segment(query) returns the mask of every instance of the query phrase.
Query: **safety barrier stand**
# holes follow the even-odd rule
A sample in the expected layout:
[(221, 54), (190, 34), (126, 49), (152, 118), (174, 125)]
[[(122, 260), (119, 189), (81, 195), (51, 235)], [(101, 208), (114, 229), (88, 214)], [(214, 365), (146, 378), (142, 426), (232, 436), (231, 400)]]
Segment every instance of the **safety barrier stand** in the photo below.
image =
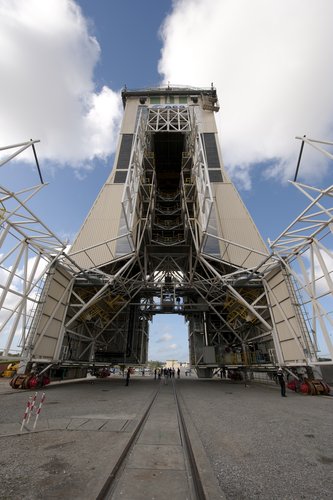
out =
[[(38, 394), (37, 391), (33, 397), (30, 396), (27, 403), (22, 422), (20, 430), (20, 432), (22, 432), (24, 425), (29, 423), (31, 415), (32, 415), (35, 407)], [(35, 430), (40, 413), (45, 399), (45, 393), (43, 393), (40, 400), (38, 408), (36, 412), (35, 420), (33, 426), (32, 430)]]
[(31, 405), (32, 404), (31, 397), (29, 397), (24, 414), (20, 430), (20, 432), (22, 432), (24, 424), (30, 411)]
[(30, 405), (30, 411), (28, 412), (28, 416), (26, 424), (28, 424), (32, 413), (33, 413), (36, 400), (37, 396), (38, 393), (36, 391), (35, 394)]
[(45, 393), (43, 393), (41, 398), (39, 406), (37, 410), (36, 415), (35, 421), (33, 427), (33, 431), (36, 427), (37, 421), (40, 413), (41, 411), (41, 409), (45, 399)]

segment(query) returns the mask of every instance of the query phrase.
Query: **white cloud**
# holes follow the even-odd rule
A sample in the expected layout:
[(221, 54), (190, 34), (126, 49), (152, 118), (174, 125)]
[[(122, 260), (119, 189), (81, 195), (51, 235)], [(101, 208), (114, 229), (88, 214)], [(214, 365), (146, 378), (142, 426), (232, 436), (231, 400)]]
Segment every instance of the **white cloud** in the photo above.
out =
[(38, 148), (38, 157), (62, 164), (69, 164), (76, 169), (91, 169), (90, 161), (95, 157), (104, 158), (113, 152), (121, 114), (121, 102), (120, 95), (107, 87), (97, 90), (92, 76), (100, 55), (100, 48), (95, 38), (89, 34), (87, 23), (80, 10), (73, 0), (0, 0), (0, 73), (0, 104), (1, 108), (0, 121), (1, 146), (13, 144), (33, 138), (42, 140)]
[[(158, 349), (157, 352), (164, 355), (164, 358), (168, 359), (167, 358), (171, 355), (170, 353), (176, 350), (177, 350), (177, 344), (169, 344), (171, 345), (164, 346)], [(172, 355), (174, 355), (173, 353)]]
[(170, 341), (172, 339), (172, 335), (171, 335), (167, 333), (164, 334), (156, 340), (156, 343), (164, 343)]
[[(330, 140), (333, 122), (333, 70), (331, 62), (333, 58), (332, 30), (333, 4), (330, 0), (295, 0), (291, 2), (287, 0), (240, 0), (212, 2), (205, 0), (175, 0), (173, 11), (165, 21), (161, 32), (164, 43), (159, 69), (164, 81), (179, 84), (209, 87), (212, 81), (218, 92), (221, 108), (217, 116), (225, 164), (234, 177), (243, 183), (243, 187), (250, 187), (249, 169), (254, 163), (269, 162), (273, 163), (265, 174), (288, 180), (293, 177), (300, 144), (293, 137), (305, 134), (311, 138)], [(326, 164), (318, 153), (310, 152), (302, 163), (300, 175), (307, 180), (319, 178), (325, 172)]]

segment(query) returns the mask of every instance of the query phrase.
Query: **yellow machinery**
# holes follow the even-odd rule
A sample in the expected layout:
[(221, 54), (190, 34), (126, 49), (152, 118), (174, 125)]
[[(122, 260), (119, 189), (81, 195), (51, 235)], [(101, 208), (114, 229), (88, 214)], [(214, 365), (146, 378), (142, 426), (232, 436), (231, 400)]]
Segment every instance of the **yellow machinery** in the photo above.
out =
[(16, 373), (20, 363), (15, 361), (8, 364), (7, 368), (2, 372), (1, 372), (0, 376), (5, 377), (9, 377), (7, 378), (13, 377)]

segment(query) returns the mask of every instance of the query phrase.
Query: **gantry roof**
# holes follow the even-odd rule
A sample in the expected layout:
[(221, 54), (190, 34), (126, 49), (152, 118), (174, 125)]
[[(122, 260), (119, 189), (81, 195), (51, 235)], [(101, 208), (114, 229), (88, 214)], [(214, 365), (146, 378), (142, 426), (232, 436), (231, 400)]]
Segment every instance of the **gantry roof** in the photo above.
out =
[(211, 87), (201, 87), (181, 86), (179, 85), (175, 86), (169, 85), (165, 86), (151, 87), (140, 89), (134, 89), (130, 90), (125, 86), (121, 93), (124, 106), (125, 106), (127, 98), (132, 96), (143, 97), (153, 96), (168, 95), (191, 95), (195, 96), (202, 95), (207, 95), (213, 97), (217, 97), (216, 89), (212, 84)]

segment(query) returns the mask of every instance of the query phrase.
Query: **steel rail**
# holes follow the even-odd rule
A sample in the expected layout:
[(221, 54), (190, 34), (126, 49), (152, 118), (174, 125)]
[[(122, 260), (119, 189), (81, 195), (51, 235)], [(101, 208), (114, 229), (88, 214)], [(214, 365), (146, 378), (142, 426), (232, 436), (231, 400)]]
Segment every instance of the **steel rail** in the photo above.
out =
[(140, 420), (128, 442), (125, 447), (107, 479), (99, 493), (96, 498), (96, 500), (110, 500), (112, 496), (116, 482), (119, 476), (123, 466), (127, 458), (135, 443), (139, 433), (143, 428), (148, 417), (152, 407), (159, 393), (161, 385), (159, 385)]
[(172, 381), (173, 389), (176, 405), (179, 425), (184, 448), (185, 450), (186, 456), (191, 472), (191, 477), (194, 489), (195, 496), (196, 500), (207, 500), (202, 483), (200, 475), (198, 469), (195, 457), (187, 429), (184, 416), (180, 405), (175, 384), (173, 379)]
[[(95, 500), (111, 500), (117, 486), (118, 482), (125, 467), (125, 463), (148, 419), (153, 406), (162, 386), (161, 383), (154, 394), (128, 442), (124, 448), (120, 456), (103, 486)], [(175, 402), (179, 428), (184, 452), (184, 457), (187, 462), (188, 479), (192, 481), (192, 486), (191, 490), (192, 496), (192, 500), (208, 500), (201, 480), (191, 442), (177, 393), (175, 381), (172, 379), (173, 393)]]

